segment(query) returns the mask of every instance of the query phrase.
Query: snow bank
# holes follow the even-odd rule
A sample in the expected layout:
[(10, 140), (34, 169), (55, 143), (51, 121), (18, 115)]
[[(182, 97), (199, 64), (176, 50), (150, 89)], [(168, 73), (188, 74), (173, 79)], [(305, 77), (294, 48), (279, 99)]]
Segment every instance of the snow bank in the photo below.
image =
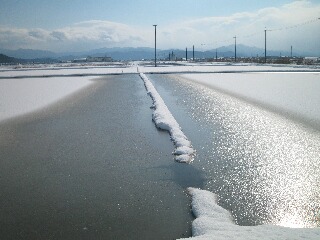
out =
[(173, 63), (171, 62), (162, 64), (158, 64), (156, 68), (153, 64), (140, 66), (139, 67), (140, 72), (147, 73), (209, 73), (231, 73), (254, 72), (319, 72), (319, 66), (308, 66), (286, 65), (259, 64), (243, 63), (204, 63), (197, 63), (177, 62)]
[(319, 93), (320, 85), (320, 73), (246, 73), (236, 74), (232, 73), (224, 74), (185, 74), (181, 76), (190, 80), (228, 92), (265, 105), (281, 112), (286, 112), (295, 116), (306, 119), (314, 125), (320, 125), (320, 110), (318, 106), (320, 102), (320, 97)]
[(219, 239), (223, 240), (228, 239), (242, 239), (246, 240), (267, 239), (320, 239), (320, 228), (316, 228), (312, 229), (308, 228), (298, 228), (296, 229), (270, 225), (248, 226), (239, 226), (234, 223), (230, 213), (225, 209), (221, 207), (217, 204), (217, 195), (208, 191), (194, 188), (188, 188), (188, 192), (192, 197), (192, 210), (196, 218), (192, 224), (193, 239), (205, 240), (210, 239)]
[(64, 64), (48, 65), (35, 65), (37, 66), (29, 65), (24, 65), (19, 68), (19, 66), (14, 66), (10, 69), (9, 67), (0, 67), (0, 78), (11, 77), (37, 77), (60, 76), (90, 76), (116, 74), (128, 74), (137, 73), (139, 68), (139, 72), (146, 73), (206, 73), (233, 72), (237, 73), (244, 72), (305, 72), (303, 71), (312, 72), (319, 72), (319, 66), (307, 66), (285, 65), (261, 65), (253, 64), (211, 63), (195, 63), (179, 62), (159, 63), (157, 67), (152, 64), (148, 64), (145, 62), (132, 62), (128, 64), (111, 63), (107, 66), (99, 66), (93, 63), (84, 65), (68, 65)]
[(36, 78), (14, 79), (0, 79), (0, 120), (1, 121), (30, 112), (38, 110), (63, 98), (93, 83), (92, 77), (55, 77), (51, 78)]
[(17, 78), (30, 77), (47, 77), (54, 76), (52, 77), (73, 76), (93, 76), (113, 74), (121, 74), (125, 73), (128, 74), (133, 73), (137, 73), (137, 68), (132, 66), (128, 67), (90, 67), (86, 67), (68, 68), (58, 68), (60, 67), (46, 68), (46, 67), (35, 69), (31, 68), (27, 68), (12, 70), (5, 69), (0, 71), (0, 78), (12, 78), (19, 77)]
[(153, 105), (152, 107), (154, 110), (153, 115), (153, 119), (157, 127), (164, 130), (169, 131), (171, 138), (175, 145), (176, 149), (174, 150), (175, 160), (179, 162), (184, 162), (188, 163), (192, 161), (195, 151), (192, 147), (191, 143), (182, 131), (179, 125), (169, 110), (161, 97), (145, 74), (141, 73), (140, 72), (140, 76), (144, 82), (146, 88), (148, 93), (151, 97), (153, 101)]

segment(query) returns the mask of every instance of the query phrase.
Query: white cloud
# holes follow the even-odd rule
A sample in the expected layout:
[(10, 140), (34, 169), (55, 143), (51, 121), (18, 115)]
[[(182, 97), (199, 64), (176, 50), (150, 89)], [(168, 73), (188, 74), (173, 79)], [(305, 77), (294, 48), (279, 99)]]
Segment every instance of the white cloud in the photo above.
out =
[[(244, 12), (222, 17), (208, 17), (177, 23), (173, 25), (162, 27), (166, 30), (162, 34), (159, 42), (169, 39), (172, 47), (178, 47), (183, 43), (189, 46), (194, 44), (199, 48), (205, 48), (200, 44), (205, 44), (206, 48), (210, 49), (231, 44), (234, 42), (233, 36), (237, 35), (237, 42), (248, 45), (260, 47), (264, 48), (264, 28), (278, 30), (267, 32), (267, 47), (271, 50), (288, 50), (292, 44), (296, 50), (307, 51), (317, 51), (320, 55), (320, 47), (319, 43), (320, 35), (320, 20), (316, 20), (320, 17), (320, 4), (314, 4), (309, 1), (296, 1), (278, 8), (265, 8), (255, 12)], [(313, 19), (313, 22), (304, 25), (301, 24)], [(159, 31), (161, 31), (161, 26), (158, 27)]]
[[(318, 51), (320, 55), (320, 48), (319, 44), (320, 34), (319, 28), (320, 20), (316, 20), (320, 17), (320, 4), (303, 1), (296, 1), (278, 8), (273, 7), (261, 9), (255, 12), (241, 12), (228, 16), (212, 16), (174, 23), (163, 27), (160, 22), (157, 28), (157, 46), (162, 49), (169, 48), (180, 48), (196, 46), (197, 48), (210, 49), (226, 45), (232, 44), (236, 34), (238, 43), (259, 47), (264, 47), (264, 29), (283, 29), (281, 30), (267, 32), (267, 47), (271, 50), (289, 49), (292, 44), (295, 50), (308, 51)], [(143, 46), (153, 47), (154, 41), (154, 29), (151, 25), (147, 28), (141, 27), (136, 27), (126, 24), (107, 21), (93, 20), (74, 24), (60, 29), (55, 29), (51, 31), (43, 29), (28, 29), (0, 27), (0, 44), (2, 48), (8, 48), (12, 49), (21, 48), (30, 48), (45, 49), (57, 51), (79, 51), (102, 47), (113, 47), (130, 46), (132, 47)], [(291, 27), (305, 22), (309, 20), (315, 20), (314, 22), (296, 27)]]
[[(105, 21), (92, 20), (92, 21), (81, 22), (67, 27), (50, 31), (42, 29), (18, 29), (2, 27), (0, 29), (0, 42), (3, 48), (15, 49), (16, 48), (31, 48), (57, 50), (87, 50), (96, 47), (104, 47), (142, 45), (146, 44), (144, 37), (144, 32), (135, 28), (124, 24)], [(86, 49), (79, 49), (80, 46), (86, 46)]]

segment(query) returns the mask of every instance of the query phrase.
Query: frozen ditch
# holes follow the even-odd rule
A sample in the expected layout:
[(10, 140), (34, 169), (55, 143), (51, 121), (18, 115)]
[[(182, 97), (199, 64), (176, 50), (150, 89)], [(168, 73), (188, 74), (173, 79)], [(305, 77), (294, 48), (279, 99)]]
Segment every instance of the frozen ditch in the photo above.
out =
[[(196, 218), (192, 224), (192, 231), (193, 237), (190, 239), (320, 239), (320, 228), (292, 228), (273, 225), (245, 226), (241, 226), (236, 224), (230, 212), (217, 204), (219, 196), (207, 190), (196, 189), (191, 187), (188, 191), (192, 198), (192, 210)], [(153, 118), (158, 128), (169, 131), (172, 139), (174, 142), (174, 138), (171, 132), (172, 127), (180, 129), (178, 124), (169, 111), (163, 100), (150, 81), (144, 74), (139, 74), (145, 83), (146, 88), (153, 101), (153, 107), (154, 109)], [(190, 144), (186, 147), (192, 148)], [(165, 118), (169, 115), (168, 119)]]
[(152, 108), (154, 109), (152, 116), (153, 120), (158, 128), (169, 132), (172, 140), (175, 146), (175, 149), (173, 153), (175, 156), (175, 161), (183, 163), (191, 163), (195, 154), (195, 151), (192, 146), (191, 143), (182, 131), (179, 125), (169, 110), (161, 97), (148, 78), (144, 73), (140, 73), (140, 76), (144, 82), (148, 94), (152, 98), (153, 102)]
[[(196, 217), (192, 226), (193, 238), (198, 239), (304, 239), (320, 239), (320, 228), (308, 229), (296, 229), (270, 225), (250, 226), (240, 226), (235, 224), (229, 212), (218, 205), (217, 200), (218, 196), (211, 192), (193, 188), (188, 188), (189, 193), (192, 197), (192, 209)], [(8, 119), (15, 116), (37, 110), (57, 101), (62, 98), (93, 83), (90, 77), (73, 77), (65, 76), (65, 77), (45, 79), (38, 78), (18, 79), (2, 79), (0, 92), (2, 93), (0, 108), (0, 121)], [(182, 131), (179, 125), (169, 110), (161, 97), (145, 74), (140, 74), (148, 93), (153, 101), (153, 120), (158, 128), (168, 131), (175, 146), (174, 154), (176, 161), (190, 163), (193, 159), (195, 152), (191, 143)]]

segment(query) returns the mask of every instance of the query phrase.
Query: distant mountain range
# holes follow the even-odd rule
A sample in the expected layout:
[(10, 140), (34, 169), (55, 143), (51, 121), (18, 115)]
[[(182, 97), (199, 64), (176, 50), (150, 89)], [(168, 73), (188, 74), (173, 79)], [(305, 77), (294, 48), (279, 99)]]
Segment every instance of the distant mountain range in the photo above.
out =
[(19, 59), (18, 59), (11, 57), (8, 56), (3, 54), (0, 54), (0, 63), (15, 63), (19, 62)]
[[(50, 62), (73, 60), (79, 58), (83, 58), (88, 56), (95, 57), (102, 57), (106, 56), (111, 57), (115, 60), (129, 60), (154, 59), (154, 49), (145, 47), (133, 48), (127, 47), (125, 48), (103, 48), (80, 52), (64, 52), (58, 53), (44, 50), (22, 49), (12, 50), (4, 49), (0, 49), (0, 53), (12, 58), (23, 59), (20, 61), (27, 61)], [(195, 48), (195, 58), (214, 58), (217, 50), (217, 57), (234, 57), (234, 45), (230, 45), (228, 46), (220, 47), (216, 49), (205, 51), (200, 51)], [(264, 56), (264, 49), (238, 44), (237, 47), (237, 57), (249, 57)], [(171, 49), (163, 50), (157, 49), (157, 59), (166, 59), (172, 51), (177, 58), (184, 58), (186, 54), (185, 50), (177, 49)], [(267, 56), (290, 56), (291, 53), (287, 51), (267, 51)], [(315, 56), (312, 53), (300, 52), (293, 52), (293, 56)], [(188, 58), (192, 58), (192, 49), (188, 49)]]

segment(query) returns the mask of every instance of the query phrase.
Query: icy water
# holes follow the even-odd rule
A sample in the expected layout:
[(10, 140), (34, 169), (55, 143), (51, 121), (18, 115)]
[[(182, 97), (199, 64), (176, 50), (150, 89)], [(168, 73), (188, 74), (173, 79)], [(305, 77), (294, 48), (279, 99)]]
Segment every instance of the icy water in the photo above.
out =
[(220, 92), (216, 90), (175, 75), (148, 75), (170, 110), (197, 151), (197, 155), (192, 165), (204, 173), (206, 179), (204, 188), (219, 195), (219, 204), (230, 211), (234, 217), (237, 224), (244, 225), (273, 224), (290, 227), (320, 227), (320, 221), (320, 134), (319, 129), (310, 128), (283, 115), (272, 112), (256, 104)]
[(0, 226), (0, 239), (174, 239), (191, 236), (191, 223), (193, 219), (190, 209), (190, 200), (185, 191), (188, 186), (204, 187), (201, 174), (193, 165), (175, 163), (172, 155), (173, 147), (168, 134), (157, 130), (151, 119), (151, 99), (146, 93), (142, 80), (137, 74), (133, 75), (103, 77), (89, 88), (42, 111), (34, 113), (0, 124)]

